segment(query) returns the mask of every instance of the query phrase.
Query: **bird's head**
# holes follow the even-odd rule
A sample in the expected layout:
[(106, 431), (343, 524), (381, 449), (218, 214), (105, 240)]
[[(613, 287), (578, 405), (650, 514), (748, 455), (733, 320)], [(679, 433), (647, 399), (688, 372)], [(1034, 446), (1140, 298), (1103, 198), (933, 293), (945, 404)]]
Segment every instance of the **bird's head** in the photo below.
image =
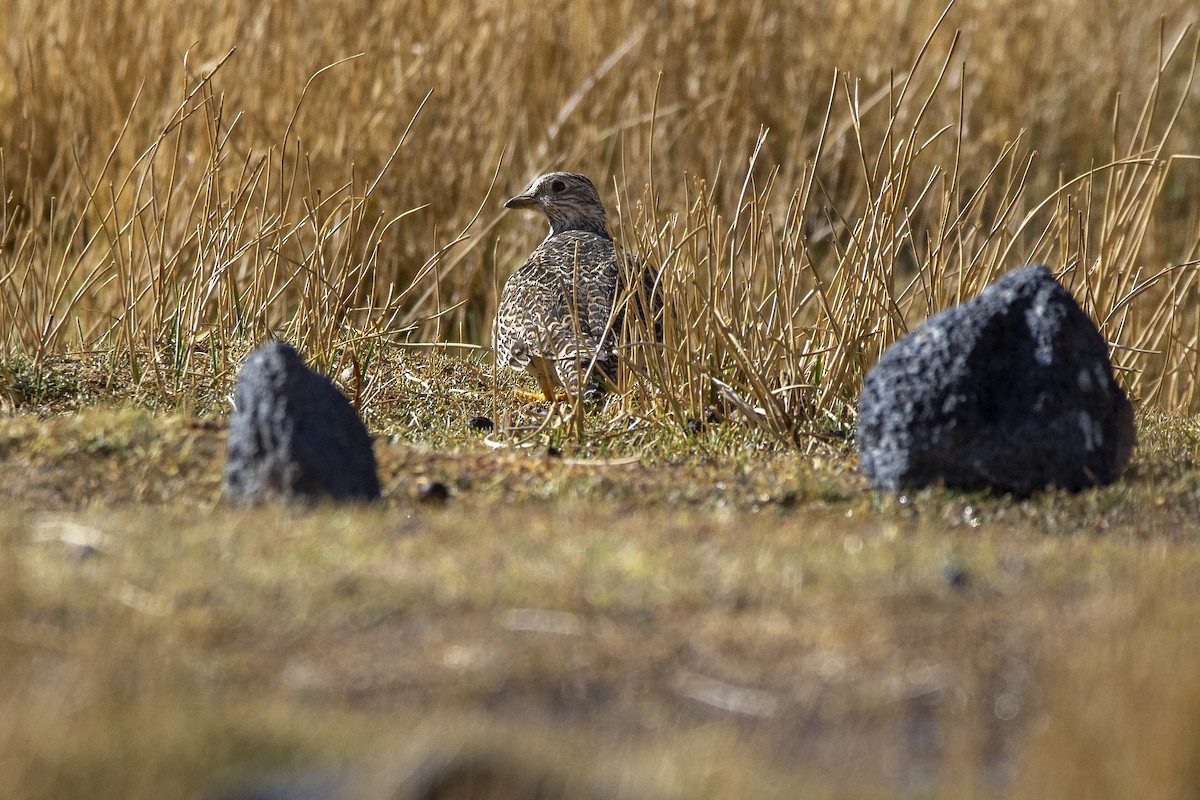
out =
[(597, 189), (589, 179), (581, 174), (566, 172), (552, 172), (536, 178), (524, 192), (511, 198), (504, 204), (506, 208), (534, 209), (544, 213), (550, 223), (551, 235), (574, 230), (588, 231), (608, 237), (605, 211)]

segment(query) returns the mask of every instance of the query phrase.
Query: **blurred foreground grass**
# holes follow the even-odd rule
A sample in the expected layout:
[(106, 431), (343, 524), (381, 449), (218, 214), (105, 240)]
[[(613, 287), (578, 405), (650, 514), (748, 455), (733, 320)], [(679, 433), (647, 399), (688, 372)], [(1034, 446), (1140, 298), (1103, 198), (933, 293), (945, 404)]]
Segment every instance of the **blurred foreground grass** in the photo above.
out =
[[(1200, 654), (1200, 628), (1193, 611), (1200, 557), (1193, 521), (1200, 510), (1199, 437), (1190, 419), (1140, 416), (1141, 447), (1125, 479), (1075, 496), (1049, 492), (1025, 501), (931, 490), (899, 498), (869, 492), (845, 443), (818, 441), (804, 452), (755, 441), (739, 421), (711, 425), (692, 438), (638, 429), (599, 448), (533, 437), (530, 448), (494, 449), (464, 424), (467, 414), (491, 412), (491, 388), (397, 402), (376, 428), (410, 433), (376, 437), (386, 498), (375, 506), (235, 511), (218, 503), (225, 426), (215, 412), (151, 411), (127, 400), (112, 406), (91, 368), (63, 362), (52, 402), (78, 408), (67, 416), (30, 404), (0, 424), (0, 684), (0, 797), (187, 797), (269, 775), (346, 781), (360, 797), (521, 797), (671, 797), (1181, 797), (1196, 791), (1200, 687), (1190, 666)], [(478, 367), (440, 357), (407, 358), (405, 383), (435, 383), (453, 368), (466, 388)], [(445, 505), (421, 503), (414, 488), (441, 479), (453, 492)]]

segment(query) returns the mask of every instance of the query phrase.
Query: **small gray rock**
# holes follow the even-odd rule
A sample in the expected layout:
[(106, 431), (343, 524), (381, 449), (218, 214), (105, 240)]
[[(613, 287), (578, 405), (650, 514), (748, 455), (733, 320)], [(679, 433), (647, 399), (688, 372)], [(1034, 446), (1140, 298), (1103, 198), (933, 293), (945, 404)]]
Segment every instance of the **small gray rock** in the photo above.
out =
[(420, 484), (417, 488), (416, 494), (418, 501), (426, 504), (439, 505), (443, 504), (450, 498), (450, 490), (442, 481), (427, 481)]
[(859, 402), (858, 441), (862, 468), (874, 487), (891, 490), (935, 484), (1026, 494), (1050, 486), (1073, 490), (1114, 481), (1127, 461), (1135, 441), (1132, 405), (1114, 379), (1105, 341), (1093, 323), (1045, 267), (1035, 264), (1007, 273), (972, 300), (931, 317), (885, 352), (866, 378)]
[(470, 429), (484, 432), (493, 430), (494, 424), (492, 420), (485, 416), (477, 415), (469, 418), (466, 424)]
[(307, 368), (291, 344), (276, 341), (261, 346), (248, 357), (238, 377), (234, 398), (235, 411), (231, 414), (224, 488), (227, 497), (235, 503), (252, 504), (278, 499), (329, 497), (335, 499), (375, 499), (381, 493), (369, 434), (354, 408), (329, 379)]

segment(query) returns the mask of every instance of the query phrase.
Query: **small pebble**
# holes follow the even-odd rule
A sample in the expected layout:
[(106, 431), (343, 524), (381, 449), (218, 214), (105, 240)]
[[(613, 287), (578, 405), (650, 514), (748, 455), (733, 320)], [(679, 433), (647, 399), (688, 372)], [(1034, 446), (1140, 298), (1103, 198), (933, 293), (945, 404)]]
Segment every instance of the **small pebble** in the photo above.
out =
[(943, 576), (945, 583), (952, 588), (961, 590), (967, 588), (970, 582), (970, 574), (965, 568), (955, 565), (951, 565), (944, 568)]
[(71, 542), (67, 544), (68, 552), (71, 557), (80, 561), (85, 561), (104, 552), (95, 545), (90, 543), (83, 543)]
[(479, 415), (470, 417), (466, 423), (469, 428), (479, 431), (491, 431), (494, 427), (493, 421), (488, 417)]
[(450, 492), (447, 486), (443, 483), (439, 481), (425, 481), (420, 484), (417, 489), (417, 500), (423, 503), (441, 504), (449, 500)]

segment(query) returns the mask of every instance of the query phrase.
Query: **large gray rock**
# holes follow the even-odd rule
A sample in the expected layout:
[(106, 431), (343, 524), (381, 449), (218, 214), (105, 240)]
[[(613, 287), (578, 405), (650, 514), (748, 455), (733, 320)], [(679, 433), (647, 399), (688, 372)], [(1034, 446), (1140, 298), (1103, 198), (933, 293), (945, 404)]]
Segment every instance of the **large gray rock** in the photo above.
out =
[(238, 377), (234, 395), (235, 410), (231, 415), (224, 489), (227, 497), (236, 503), (249, 504), (278, 499), (327, 497), (337, 499), (375, 499), (380, 491), (371, 441), (365, 426), (345, 396), (327, 378), (308, 369), (292, 346), (282, 341), (262, 345), (248, 357)]
[(1021, 495), (1052, 485), (1072, 490), (1114, 481), (1128, 459), (1135, 439), (1132, 407), (1113, 377), (1105, 341), (1084, 312), (1044, 266), (1029, 266), (1009, 272), (971, 301), (933, 316), (887, 350), (867, 376), (859, 402), (858, 439), (862, 469), (876, 488), (895, 490), (939, 483), (964, 488), (985, 487)]

